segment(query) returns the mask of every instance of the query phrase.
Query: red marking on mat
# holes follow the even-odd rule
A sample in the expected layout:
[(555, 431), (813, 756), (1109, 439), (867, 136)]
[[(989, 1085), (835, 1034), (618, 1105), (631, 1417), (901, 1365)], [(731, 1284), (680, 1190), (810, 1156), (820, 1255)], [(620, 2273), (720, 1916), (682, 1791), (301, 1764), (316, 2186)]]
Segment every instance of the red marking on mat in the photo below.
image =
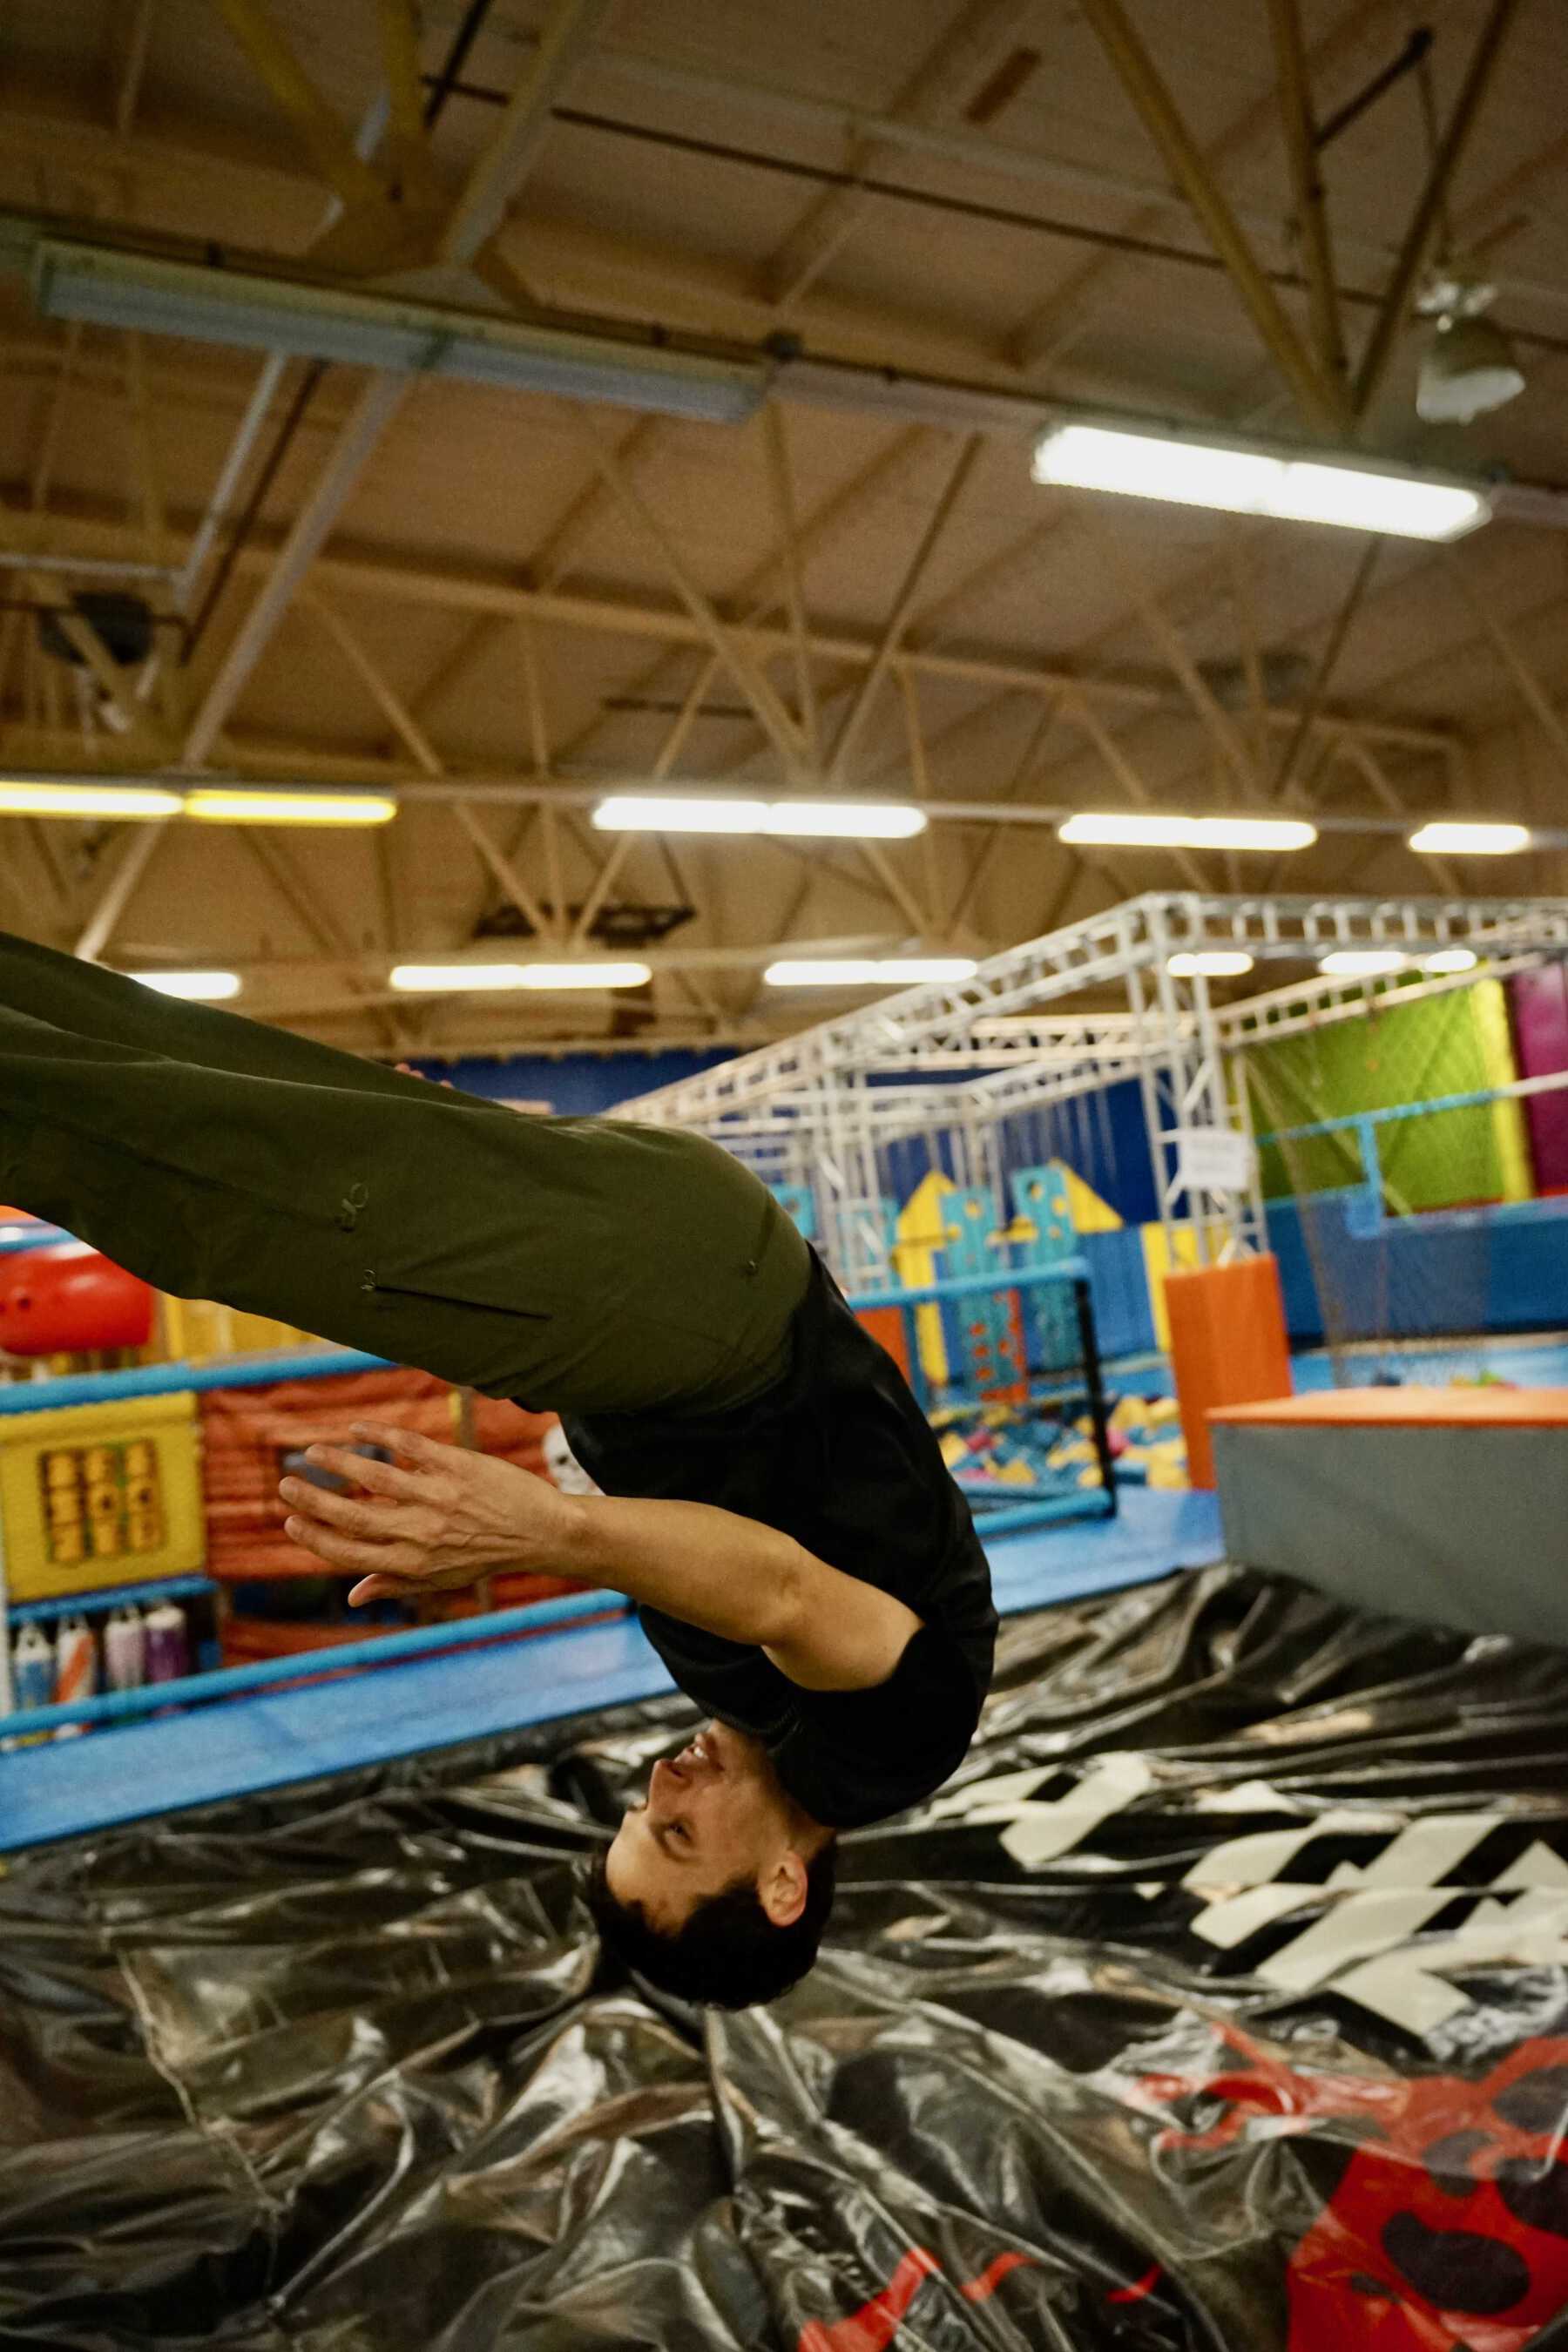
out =
[(887, 2288), (855, 2313), (835, 2323), (808, 2322), (799, 2336), (797, 2352), (887, 2352), (924, 2277), (941, 2268), (934, 2255), (918, 2247), (902, 2258)]
[(1568, 2089), (1568, 2037), (1528, 2039), (1484, 2077), (1423, 2074), (1407, 2079), (1296, 2072), (1284, 2059), (1231, 2025), (1219, 2031), (1230, 2070), (1143, 2077), (1139, 2089), (1155, 2110), (1202, 2092), (1205, 2106), (1223, 2105), (1220, 2120), (1197, 2133), (1167, 2127), (1156, 2144), (1166, 2158), (1289, 2134), (1342, 2141), (1352, 2126), (1355, 2147), (1332, 2192), (1288, 2258), (1289, 2352), (1322, 2352), (1325, 2347), (1377, 2347), (1377, 2352), (1521, 2352), (1568, 2305), (1568, 2168), (1561, 2158)]
[(1105, 2298), (1111, 2304), (1129, 2304), (1143, 2299), (1152, 2292), (1161, 2274), (1161, 2265), (1156, 2263), (1138, 2281), (1127, 2286), (1110, 2291)]
[(966, 2298), (976, 2302), (984, 2300), (993, 2294), (1002, 2278), (1016, 2267), (1028, 2265), (1031, 2258), (1016, 2252), (1008, 2252), (998, 2256), (979, 2277), (962, 2285), (961, 2292)]

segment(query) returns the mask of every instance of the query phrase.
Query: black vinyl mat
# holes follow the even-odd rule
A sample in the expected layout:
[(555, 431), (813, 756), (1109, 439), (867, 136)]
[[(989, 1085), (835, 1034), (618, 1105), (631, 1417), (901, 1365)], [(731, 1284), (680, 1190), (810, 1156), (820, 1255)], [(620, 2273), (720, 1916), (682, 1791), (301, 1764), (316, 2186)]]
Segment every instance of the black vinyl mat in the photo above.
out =
[(600, 1956), (580, 1894), (581, 1865), (656, 1756), (681, 1746), (693, 1710), (672, 1698), (16, 1856), (0, 1885), (0, 2347), (234, 2347), (234, 2352), (1098, 2352), (1098, 2347), (1407, 2352), (1568, 2351), (1568, 1654), (1359, 1616), (1301, 1589), (1222, 1568), (1007, 1622), (982, 1734), (960, 1776), (923, 1811), (843, 1840), (839, 1904), (817, 1969), (772, 2011), (700, 2015), (643, 1991)]

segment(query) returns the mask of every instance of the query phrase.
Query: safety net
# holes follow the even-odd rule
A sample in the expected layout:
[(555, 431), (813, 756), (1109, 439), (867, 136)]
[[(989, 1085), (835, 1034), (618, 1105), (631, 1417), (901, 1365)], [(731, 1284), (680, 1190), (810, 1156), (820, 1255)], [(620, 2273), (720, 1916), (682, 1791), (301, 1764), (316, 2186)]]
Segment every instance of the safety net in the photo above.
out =
[(284, 2352), (962, 2352), (1395, 2347), (1395, 2352), (1563, 2352), (1568, 2328), (1568, 1654), (1362, 1616), (1289, 1584), (1222, 1568), (1007, 1622), (980, 1738), (960, 1775), (923, 1811), (843, 1839), (839, 1903), (817, 1969), (771, 2011), (697, 2014), (637, 1984), (600, 1952), (581, 1893), (581, 1867), (656, 1758), (683, 1744), (693, 1710), (673, 1698), (16, 1856), (0, 1895), (0, 2345)]
[(1254, 1048), (1245, 1056), (1254, 1124), (1259, 1135), (1269, 1244), (1279, 1261), (1288, 1323), (1296, 1345), (1325, 1349), (1335, 1382), (1482, 1381), (1501, 1376), (1510, 1360), (1510, 1335), (1555, 1329), (1568, 1320), (1568, 1285), (1563, 1277), (1568, 1212), (1553, 1183), (1554, 1165), (1536, 1148), (1533, 1126), (1562, 1111), (1562, 1066), (1535, 1079), (1554, 1090), (1526, 1101), (1517, 1095), (1524, 1050), (1510, 1006), (1520, 984), (1485, 980), (1379, 997), (1356, 1019), (1340, 1019)]

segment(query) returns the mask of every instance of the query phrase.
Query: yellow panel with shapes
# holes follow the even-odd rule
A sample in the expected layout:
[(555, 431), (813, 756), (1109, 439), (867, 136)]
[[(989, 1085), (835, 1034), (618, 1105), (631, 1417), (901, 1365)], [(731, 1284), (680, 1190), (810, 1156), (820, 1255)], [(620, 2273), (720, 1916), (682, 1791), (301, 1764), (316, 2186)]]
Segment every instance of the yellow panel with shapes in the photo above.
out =
[(0, 1416), (0, 1519), (4, 1525), (7, 1589), (19, 1601), (53, 1599), (96, 1588), (198, 1571), (205, 1555), (195, 1395), (188, 1391)]

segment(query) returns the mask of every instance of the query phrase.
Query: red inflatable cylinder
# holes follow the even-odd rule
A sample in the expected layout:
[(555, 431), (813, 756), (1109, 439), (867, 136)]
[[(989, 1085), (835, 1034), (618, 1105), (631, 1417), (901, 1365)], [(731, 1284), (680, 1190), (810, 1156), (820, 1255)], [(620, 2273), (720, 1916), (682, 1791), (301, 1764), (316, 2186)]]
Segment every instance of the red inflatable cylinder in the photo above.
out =
[(153, 1330), (154, 1294), (151, 1287), (82, 1243), (68, 1242), (0, 1256), (0, 1350), (20, 1356), (102, 1350), (143, 1346)]

